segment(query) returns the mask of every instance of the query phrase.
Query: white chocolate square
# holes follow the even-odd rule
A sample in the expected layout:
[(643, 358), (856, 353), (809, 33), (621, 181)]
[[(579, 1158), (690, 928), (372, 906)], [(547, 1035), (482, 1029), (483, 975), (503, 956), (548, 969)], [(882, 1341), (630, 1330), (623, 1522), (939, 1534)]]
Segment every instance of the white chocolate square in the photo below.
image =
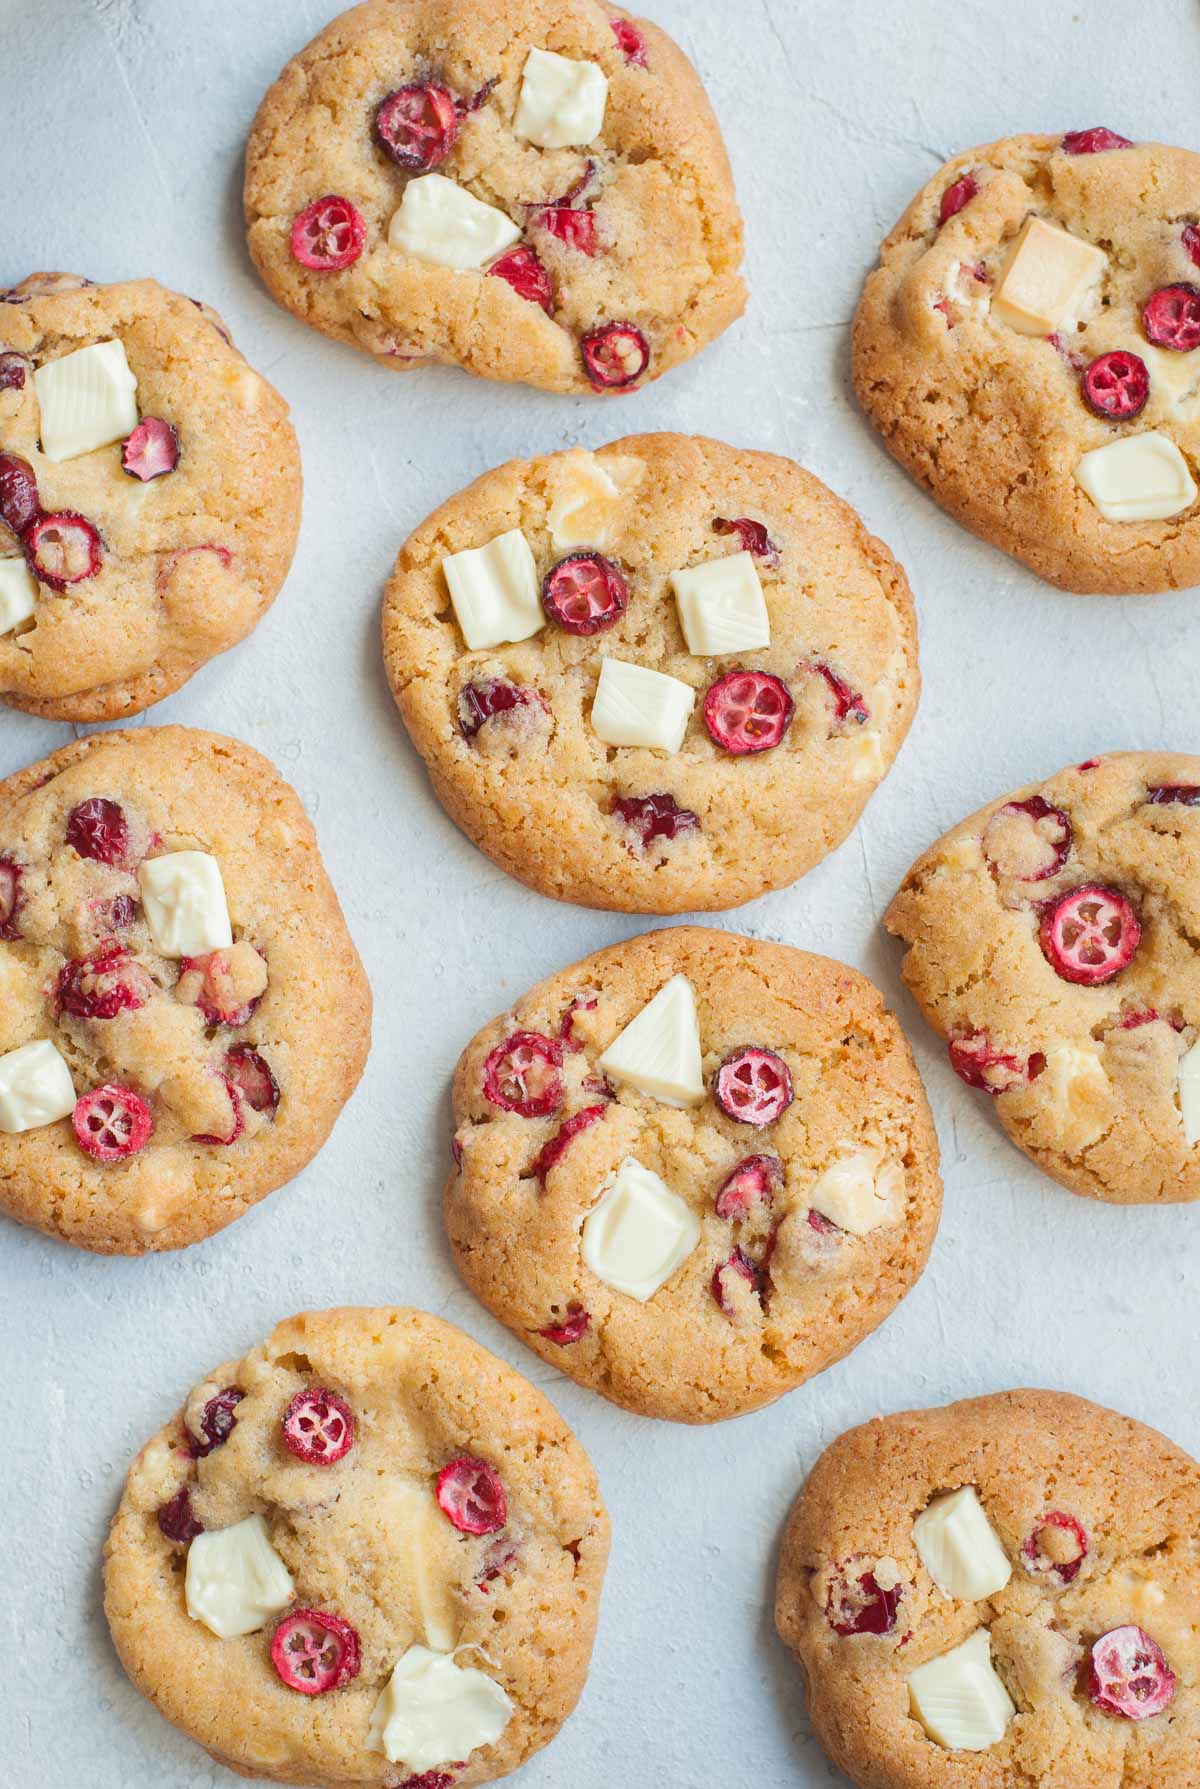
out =
[(537, 569), (531, 548), (520, 529), (512, 529), (480, 547), (449, 555), (441, 561), (456, 616), (468, 648), (474, 651), (501, 644), (519, 642), (539, 631), (547, 620), (541, 605)]
[(968, 1486), (933, 1500), (913, 1523), (913, 1539), (923, 1565), (938, 1588), (951, 1597), (964, 1601), (978, 1601), (1002, 1590), (1011, 1576), (1012, 1567), (974, 1489)]
[(911, 1672), (908, 1681), (912, 1711), (932, 1741), (953, 1751), (983, 1751), (1000, 1741), (1017, 1710), (991, 1661), (990, 1637), (987, 1628), (980, 1628), (959, 1646)]
[(213, 855), (189, 849), (143, 860), (138, 872), (144, 914), (157, 950), (167, 957), (193, 957), (229, 947), (234, 941), (220, 866)]
[(0, 1056), (0, 1133), (17, 1134), (55, 1122), (71, 1114), (77, 1101), (69, 1067), (54, 1044), (48, 1040), (37, 1040)]
[(38, 594), (38, 586), (23, 558), (0, 558), (0, 636), (10, 633), (34, 615)]
[(699, 1105), (707, 1096), (703, 1078), (700, 1040), (694, 992), (686, 975), (678, 974), (671, 978), (610, 1044), (597, 1061), (599, 1070), (613, 1080), (630, 1085), (668, 1105), (680, 1107)]
[(461, 270), (479, 268), (520, 240), (521, 230), (505, 212), (482, 201), (447, 177), (433, 173), (408, 180), (400, 206), (389, 221), (388, 244), (407, 254), (450, 269)]
[(1186, 460), (1173, 440), (1160, 433), (1152, 431), (1120, 438), (1082, 456), (1075, 470), (1076, 480), (1109, 522), (1139, 522), (1171, 519), (1189, 508), (1196, 500), (1197, 488)]
[(1063, 322), (1078, 313), (1090, 289), (1099, 282), (1108, 260), (1101, 250), (1037, 216), (1030, 216), (1021, 230), (992, 300), (992, 315), (1021, 333), (1043, 336), (1056, 332)]
[(880, 1227), (897, 1222), (902, 1213), (905, 1179), (903, 1167), (897, 1162), (884, 1159), (883, 1151), (877, 1148), (854, 1149), (848, 1145), (842, 1145), (846, 1152), (824, 1171), (808, 1196), (810, 1207), (850, 1234), (863, 1236)]
[[(366, 1738), (367, 1749), (383, 1753), (391, 1763), (402, 1765), (406, 1773), (424, 1775), (440, 1766), (467, 1760), (477, 1748), (497, 1743), (511, 1718), (514, 1705), (500, 1684), (472, 1665), (459, 1665), (453, 1656), (414, 1644), (401, 1656), (375, 1706)], [(478, 1647), (473, 1653), (485, 1657)]]
[(255, 1632), (289, 1605), (294, 1595), (294, 1583), (288, 1568), (272, 1546), (264, 1518), (257, 1513), (230, 1527), (203, 1532), (191, 1542), (187, 1557), (185, 1592), (187, 1613), (221, 1638), (235, 1638)]
[(47, 458), (58, 463), (90, 452), (127, 437), (138, 424), (137, 381), (128, 363), (122, 341), (112, 340), (85, 347), (39, 366), (33, 376), (40, 413), (41, 448)]
[(680, 751), (696, 697), (691, 686), (671, 676), (628, 661), (604, 657), (591, 712), (592, 728), (603, 742), (616, 746), (646, 747), (672, 752)]
[(1187, 1147), (1192, 1148), (1200, 1139), (1200, 1040), (1180, 1058), (1177, 1074), (1177, 1090), (1179, 1107)]
[(593, 62), (569, 58), (534, 47), (526, 59), (514, 128), (518, 136), (539, 147), (549, 149), (589, 145), (602, 130), (609, 82), (600, 67)]
[(757, 650), (770, 645), (770, 625), (765, 599), (758, 573), (750, 552), (744, 551), (670, 574), (681, 625), (690, 652), (696, 655), (718, 657)]
[(608, 1180), (582, 1227), (582, 1258), (586, 1267), (609, 1286), (643, 1303), (648, 1302), (690, 1255), (700, 1239), (700, 1221), (682, 1198), (671, 1192), (659, 1176), (630, 1156)]

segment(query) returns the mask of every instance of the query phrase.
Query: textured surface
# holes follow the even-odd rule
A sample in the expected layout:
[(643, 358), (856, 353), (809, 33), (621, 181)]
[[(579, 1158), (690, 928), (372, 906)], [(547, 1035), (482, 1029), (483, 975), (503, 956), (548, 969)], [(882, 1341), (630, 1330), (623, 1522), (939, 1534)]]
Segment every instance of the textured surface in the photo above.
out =
[[(8, 1778), (22, 1789), (153, 1783), (156, 1789), (232, 1789), (231, 1782), (127, 1685), (100, 1617), (98, 1557), (128, 1461), (204, 1365), (253, 1346), (289, 1311), (333, 1303), (417, 1303), (446, 1315), (522, 1369), (529, 1356), (461, 1287), (440, 1228), (452, 1070), (464, 1040), (547, 971), (646, 928), (642, 922), (553, 905), (493, 870), (441, 812), (395, 712), (378, 657), (379, 599), (400, 539), (464, 482), (509, 458), (651, 428), (705, 431), (795, 457), (839, 491), (913, 572), (927, 692), (911, 736), (855, 837), (796, 887), (738, 912), (735, 927), (840, 957), (871, 974), (902, 1016), (925, 1074), (945, 1150), (946, 1210), (928, 1271), (889, 1323), (818, 1380), (763, 1412), (705, 1432), (645, 1422), (536, 1365), (533, 1370), (594, 1458), (615, 1531), (596, 1654), (579, 1711), (518, 1781), (523, 1789), (651, 1781), (704, 1789), (718, 1776), (768, 1789), (827, 1789), (835, 1779), (808, 1731), (798, 1673), (775, 1636), (770, 1609), (779, 1532), (801, 1476), (835, 1435), (872, 1415), (1028, 1383), (1062, 1386), (1139, 1417), (1200, 1454), (1194, 1363), (1200, 1338), (1200, 1207), (1120, 1210), (1059, 1191), (1006, 1140), (987, 1101), (962, 1088), (898, 982), (899, 947), (880, 933), (879, 916), (918, 852), (974, 808), (1055, 768), (1119, 746), (1195, 749), (1195, 597), (1089, 600), (1059, 595), (955, 525), (893, 465), (847, 396), (846, 325), (881, 238), (948, 154), (1021, 128), (1053, 130), (1105, 120), (1130, 135), (1186, 140), (1195, 105), (1200, 13), (1190, 0), (1143, 0), (1133, 55), (1117, 56), (1086, 8), (1048, 0), (912, 0), (900, 30), (892, 1), (812, 0), (748, 0), (732, 20), (728, 0), (660, 0), (650, 9), (696, 60), (721, 119), (747, 214), (751, 304), (744, 323), (646, 393), (605, 406), (483, 385), (444, 368), (395, 379), (287, 318), (268, 298), (242, 247), (240, 148), (262, 91), (334, 10), (319, 0), (208, 0), (201, 22), (190, 0), (5, 0), (0, 60), (10, 130), (28, 168), (54, 168), (53, 182), (10, 185), (4, 280), (40, 262), (113, 278), (148, 268), (221, 309), (246, 355), (290, 400), (305, 457), (306, 505), (298, 559), (285, 591), (249, 641), (207, 667), (153, 717), (228, 730), (265, 751), (301, 792), (376, 992), (375, 1044), (362, 1087), (321, 1157), (291, 1188), (195, 1251), (138, 1262), (92, 1259), (6, 1225), (0, 1348), (20, 1398), (0, 1462), (9, 1624), (21, 1633), (0, 1700), (0, 1740)], [(0, 770), (14, 771), (62, 743), (65, 729), (6, 714), (0, 720)]]

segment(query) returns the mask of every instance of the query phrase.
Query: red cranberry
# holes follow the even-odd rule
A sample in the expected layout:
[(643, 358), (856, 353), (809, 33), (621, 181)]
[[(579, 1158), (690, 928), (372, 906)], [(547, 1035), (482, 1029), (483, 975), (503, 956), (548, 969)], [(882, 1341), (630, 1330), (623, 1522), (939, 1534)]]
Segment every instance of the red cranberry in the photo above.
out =
[(130, 957), (124, 946), (115, 940), (107, 940), (92, 956), (68, 961), (59, 972), (56, 987), (56, 998), (58, 1009), (81, 1019), (110, 1019), (125, 1011), (137, 1011), (145, 1005), (151, 986), (148, 976)]
[(657, 839), (674, 840), (679, 834), (699, 830), (699, 818), (693, 811), (679, 808), (674, 796), (668, 793), (658, 793), (650, 796), (614, 798), (612, 811), (637, 837), (643, 849), (647, 849)]
[(564, 1320), (558, 1324), (554, 1324), (540, 1330), (539, 1335), (558, 1346), (568, 1346), (580, 1340), (590, 1325), (590, 1315), (586, 1309), (578, 1306), (571, 1306)]
[(1169, 805), (1176, 804), (1194, 807), (1200, 805), (1200, 786), (1190, 785), (1159, 785), (1148, 790), (1148, 804), (1153, 805)]
[(95, 1160), (106, 1163), (126, 1160), (139, 1152), (148, 1141), (152, 1130), (152, 1117), (149, 1107), (140, 1096), (128, 1089), (110, 1083), (78, 1098), (72, 1116), (73, 1127), (80, 1147)]
[(452, 1789), (455, 1780), (452, 1774), (440, 1771), (433, 1770), (405, 1778), (396, 1789)]
[(583, 1108), (566, 1119), (552, 1138), (545, 1144), (524, 1177), (538, 1179), (544, 1182), (549, 1172), (563, 1157), (574, 1138), (605, 1115), (606, 1105), (601, 1104)]
[(492, 1105), (528, 1118), (551, 1116), (562, 1104), (563, 1082), (561, 1067), (563, 1052), (561, 1042), (532, 1032), (520, 1031), (513, 1034), (491, 1051), (483, 1065), (483, 1092)]
[(542, 603), (547, 615), (571, 635), (590, 636), (614, 626), (625, 611), (629, 592), (624, 577), (611, 560), (597, 552), (573, 554), (562, 560), (548, 572), (542, 586)]
[(543, 207), (535, 214), (534, 221), (536, 225), (570, 248), (590, 257), (594, 257), (599, 247), (597, 221), (594, 211), (563, 206)]
[(1182, 240), (1185, 248), (1194, 264), (1200, 267), (1200, 227), (1195, 224), (1189, 224), (1183, 229)]
[(227, 1442), (236, 1424), (236, 1408), (245, 1395), (241, 1387), (231, 1386), (225, 1388), (206, 1402), (200, 1420), (201, 1436), (189, 1435), (190, 1448), (194, 1457), (203, 1458)]
[(1151, 343), (1165, 349), (1187, 353), (1200, 346), (1200, 287), (1184, 283), (1162, 287), (1153, 293), (1143, 306), (1142, 321), (1145, 335)]
[(1043, 912), (1040, 929), (1040, 947), (1058, 976), (1073, 983), (1092, 986), (1107, 982), (1129, 965), (1138, 946), (1142, 929), (1131, 903), (1116, 890), (1093, 884), (1063, 894)]
[(293, 221), (290, 238), (291, 253), (300, 264), (314, 271), (338, 271), (353, 265), (362, 254), (366, 239), (366, 224), (361, 214), (349, 200), (336, 194), (329, 194), (312, 203), (296, 215)]
[[(1078, 1575), (1089, 1550), (1088, 1537), (1081, 1523), (1074, 1516), (1055, 1510), (1046, 1513), (1022, 1546), (1021, 1556), (1025, 1569), (1031, 1576), (1049, 1579), (1059, 1587), (1065, 1587)], [(1048, 1533), (1054, 1538), (1049, 1542), (1063, 1557), (1057, 1558), (1044, 1549)]]
[(514, 685), (504, 679), (489, 679), (465, 685), (458, 698), (459, 731), (465, 739), (472, 740), (483, 725), (494, 716), (537, 702), (546, 706), (539, 694), (528, 688)]
[(718, 1068), (713, 1089), (716, 1104), (732, 1119), (761, 1129), (777, 1120), (792, 1102), (792, 1079), (786, 1063), (775, 1053), (757, 1046), (748, 1046), (729, 1054)]
[(894, 1629), (903, 1590), (901, 1585), (887, 1590), (881, 1589), (872, 1570), (857, 1571), (853, 1560), (839, 1568), (831, 1581), (826, 1602), (826, 1617), (837, 1634), (846, 1637), (868, 1634), (882, 1637)]
[(406, 84), (387, 95), (378, 108), (375, 120), (376, 135), (381, 147), (393, 162), (408, 171), (427, 172), (444, 162), (454, 145), (458, 128), (458, 113), (454, 98), (446, 89), (431, 82)]
[(456, 111), (460, 118), (475, 113), (483, 107), (498, 83), (499, 77), (495, 75), (487, 81), (466, 100), (456, 99), (455, 104)]
[(783, 1182), (783, 1167), (779, 1158), (769, 1154), (753, 1154), (740, 1161), (724, 1181), (714, 1203), (718, 1218), (736, 1222), (748, 1217), (758, 1206), (771, 1206), (775, 1191)]
[(822, 1213), (810, 1208), (807, 1214), (807, 1222), (810, 1228), (822, 1236), (827, 1237), (842, 1234), (840, 1227)]
[(208, 1026), (222, 1025), (236, 1029), (246, 1024), (261, 1003), (261, 995), (239, 1005), (233, 1003), (228, 957), (219, 949), (199, 958), (184, 957), (180, 959), (179, 982), (188, 976), (199, 976), (201, 980), (198, 994), (193, 1003)]
[(751, 670), (733, 670), (717, 680), (706, 693), (703, 710), (705, 723), (712, 740), (723, 749), (737, 755), (762, 752), (779, 746), (794, 715), (794, 702), (783, 680), (774, 674)]
[(103, 557), (102, 541), (97, 529), (84, 517), (75, 511), (41, 513), (28, 527), (23, 536), (23, 544), (30, 567), (40, 581), (56, 591), (94, 576), (99, 572)]
[(576, 1054), (585, 1048), (584, 1043), (575, 1039), (573, 1035), (573, 1026), (575, 1014), (581, 1011), (594, 1011), (598, 1003), (595, 998), (576, 997), (571, 1002), (560, 1024), (558, 1036), (565, 1050)]
[(17, 915), (20, 904), (20, 887), (22, 871), (11, 859), (0, 857), (0, 940), (11, 941), (18, 938)]
[(610, 24), (626, 62), (631, 65), (647, 67), (646, 47), (641, 34), (630, 20), (621, 18), (612, 18)]
[(245, 1127), (244, 1102), (240, 1090), (228, 1076), (220, 1072), (218, 1077), (225, 1089), (230, 1105), (230, 1127), (227, 1135), (199, 1134), (192, 1136), (191, 1141), (209, 1146), (228, 1147), (236, 1143), (244, 1133)]
[(552, 312), (554, 299), (553, 287), (549, 274), (535, 252), (525, 245), (517, 245), (488, 268), (488, 274), (505, 280), (521, 298), (540, 305), (547, 314)]
[(178, 434), (173, 425), (163, 419), (151, 416), (143, 418), (123, 444), (122, 465), (125, 472), (145, 482), (174, 471), (178, 464), (180, 453)]
[(316, 1695), (340, 1688), (358, 1675), (361, 1667), (361, 1653), (359, 1637), (355, 1629), (340, 1616), (308, 1608), (293, 1611), (281, 1621), (272, 1638), (270, 1653), (275, 1670), (286, 1687), (306, 1695)]
[(22, 535), (41, 512), (36, 476), (29, 462), (19, 456), (9, 453), (0, 453), (0, 518), (14, 534)]
[(439, 1506), (456, 1529), (475, 1535), (489, 1534), (502, 1529), (507, 1521), (506, 1497), (500, 1477), (492, 1465), (473, 1456), (460, 1456), (449, 1462), (438, 1474), (436, 1495)]
[(13, 351), (0, 352), (0, 390), (23, 390), (26, 382), (28, 363), (25, 356)]
[(965, 173), (943, 191), (939, 208), (939, 226), (944, 225), (968, 205), (978, 192), (978, 183), (972, 174)]
[(972, 1031), (952, 1037), (949, 1046), (950, 1063), (955, 1073), (968, 1085), (996, 1097), (1020, 1085), (1029, 1084), (1045, 1067), (1045, 1056), (1037, 1052), (1024, 1061), (1012, 1054), (995, 1050), (986, 1031)]
[(106, 934), (115, 931), (127, 930), (134, 922), (137, 912), (137, 906), (134, 900), (126, 895), (119, 895), (108, 901), (89, 902), (89, 910), (94, 913), (98, 930)]
[(586, 162), (582, 173), (563, 195), (542, 209), (570, 209), (575, 208), (596, 176), (597, 168), (596, 163), (589, 158)]
[(832, 700), (836, 720), (840, 723), (849, 720), (861, 725), (869, 719), (869, 711), (861, 694), (855, 693), (850, 685), (826, 663), (819, 661), (812, 661), (802, 666), (806, 670), (821, 677)]
[(185, 1486), (171, 1499), (159, 1507), (156, 1513), (157, 1523), (164, 1536), (174, 1543), (186, 1547), (205, 1529), (192, 1512), (189, 1488)]
[(1127, 1719), (1140, 1721), (1161, 1713), (1172, 1702), (1176, 1688), (1176, 1679), (1160, 1646), (1139, 1626), (1128, 1625), (1110, 1631), (1099, 1638), (1092, 1646), (1089, 1675), (1089, 1694), (1093, 1704), (1104, 1712)]
[(65, 833), (66, 841), (79, 856), (111, 866), (125, 863), (129, 848), (129, 828), (124, 810), (116, 801), (102, 797), (92, 797), (78, 804), (69, 814)]
[(1065, 133), (1061, 146), (1065, 153), (1075, 155), (1099, 153), (1117, 149), (1130, 148), (1134, 146), (1131, 140), (1105, 127), (1095, 127), (1088, 129)]
[(280, 1103), (281, 1091), (270, 1066), (260, 1052), (245, 1043), (232, 1046), (225, 1056), (224, 1072), (243, 1100), (255, 1111), (273, 1119)]
[(350, 1452), (354, 1437), (354, 1419), (349, 1405), (337, 1394), (324, 1388), (309, 1388), (296, 1394), (289, 1404), (282, 1420), (283, 1439), (288, 1449), (303, 1462), (328, 1466), (338, 1462)]
[(1104, 353), (1092, 362), (1082, 377), (1082, 393), (1086, 403), (1093, 412), (1109, 420), (1120, 421), (1132, 420), (1145, 408), (1150, 392), (1150, 376), (1144, 361), (1138, 355), (1122, 350)]
[(1060, 334), (1055, 332), (1045, 338), (1048, 343), (1053, 346), (1065, 363), (1075, 372), (1081, 375), (1086, 371), (1089, 363), (1084, 355), (1072, 349)]
[(633, 386), (646, 370), (650, 361), (650, 348), (644, 333), (633, 324), (613, 322), (596, 328), (584, 335), (580, 345), (584, 368), (593, 387), (598, 390), (618, 390)]
[(722, 535), (737, 534), (743, 550), (773, 566), (778, 565), (781, 557), (780, 549), (772, 540), (765, 525), (758, 521), (745, 517), (729, 519), (719, 517), (714, 519), (713, 526), (715, 532)]
[(1038, 795), (1023, 801), (1004, 804), (990, 819), (982, 837), (982, 851), (996, 874), (1024, 881), (1037, 882), (1053, 877), (1063, 868), (1070, 855), (1073, 842), (1073, 827), (1066, 813)]
[(714, 1271), (710, 1284), (712, 1296), (723, 1313), (728, 1317), (735, 1316), (734, 1283), (739, 1280), (750, 1287), (753, 1292), (760, 1295), (762, 1286), (760, 1270), (739, 1245), (733, 1251), (726, 1261), (718, 1264)]

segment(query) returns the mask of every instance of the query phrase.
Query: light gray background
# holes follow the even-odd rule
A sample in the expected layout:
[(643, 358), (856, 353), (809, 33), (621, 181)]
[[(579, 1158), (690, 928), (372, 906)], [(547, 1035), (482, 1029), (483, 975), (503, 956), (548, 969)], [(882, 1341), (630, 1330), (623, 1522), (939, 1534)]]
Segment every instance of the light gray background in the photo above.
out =
[[(178, 1255), (134, 1261), (97, 1259), (0, 1223), (0, 1340), (9, 1408), (0, 1455), (5, 1650), (0, 1759), (11, 1789), (196, 1789), (234, 1783), (132, 1692), (109, 1645), (100, 1609), (99, 1550), (130, 1457), (209, 1367), (256, 1342), (286, 1313), (334, 1303), (413, 1302), (454, 1320), (544, 1386), (593, 1454), (613, 1516), (614, 1546), (591, 1679), (577, 1715), (521, 1777), (523, 1789), (633, 1783), (815, 1785), (836, 1779), (808, 1732), (799, 1680), (774, 1636), (769, 1610), (778, 1537), (787, 1506), (822, 1446), (869, 1415), (1029, 1383), (1069, 1388), (1148, 1420), (1197, 1452), (1197, 1210), (1113, 1210), (1059, 1191), (1024, 1162), (918, 1023), (877, 920), (909, 861), (942, 830), (994, 794), (1111, 747), (1196, 748), (1195, 593), (1136, 600), (1062, 596), (955, 527), (892, 466), (848, 399), (845, 326), (879, 238), (946, 155), (1011, 132), (1110, 124), (1132, 136), (1195, 143), (1200, 14), (1190, 0), (1005, 0), (645, 0), (700, 67), (724, 127), (747, 219), (749, 314), (691, 366), (623, 402), (577, 402), (479, 383), (446, 368), (396, 376), (306, 330), (270, 304), (244, 255), (240, 225), (241, 144), (263, 88), (330, 15), (337, 0), (0, 0), (0, 90), (6, 147), (0, 286), (36, 268), (72, 268), (102, 281), (147, 274), (218, 305), (248, 357), (291, 401), (304, 453), (306, 504), (299, 554), (283, 595), (255, 635), (138, 723), (181, 722), (235, 733), (273, 757), (307, 803), (376, 993), (375, 1043), (364, 1084), (309, 1172), (218, 1238)], [(380, 590), (401, 539), (441, 499), (500, 460), (653, 427), (701, 431), (796, 457), (851, 501), (908, 566), (920, 611), (925, 698), (908, 744), (853, 838), (803, 883), (714, 922), (841, 956), (879, 980), (909, 1028), (934, 1106), (946, 1162), (946, 1212), (929, 1271), (898, 1313), (848, 1360), (766, 1412), (703, 1432), (629, 1417), (547, 1369), (485, 1315), (455, 1278), (439, 1224), (451, 1067), (467, 1037), (537, 977), (644, 926), (640, 920), (556, 906), (509, 881), (461, 837), (436, 805), (388, 695), (376, 648)], [(70, 731), (0, 710), (0, 776), (62, 745)]]

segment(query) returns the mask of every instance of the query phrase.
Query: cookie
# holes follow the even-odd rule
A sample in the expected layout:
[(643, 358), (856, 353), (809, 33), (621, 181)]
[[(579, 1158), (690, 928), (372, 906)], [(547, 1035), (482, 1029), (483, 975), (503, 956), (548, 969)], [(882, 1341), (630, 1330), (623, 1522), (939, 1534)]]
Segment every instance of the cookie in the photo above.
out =
[(361, 1074), (369, 1044), (371, 993), (300, 801), (268, 761), (237, 741), (193, 729), (166, 727), (92, 734), (0, 783), (0, 1210), (53, 1236), (97, 1252), (131, 1254), (182, 1247), (215, 1233), (301, 1170), (320, 1149)]
[(1194, 942), (1200, 928), (1200, 807), (1200, 757), (1131, 751), (1088, 761), (993, 802), (947, 833), (911, 868), (884, 921), (908, 946), (902, 973), (928, 1020), (948, 1041), (951, 1066), (968, 1085), (992, 1097), (1004, 1129), (1040, 1167), (1075, 1192), (1118, 1203), (1177, 1202), (1200, 1198), (1200, 977)]
[(250, 253), (274, 298), (301, 320), (401, 371), (429, 361), (456, 364), (479, 376), (583, 396), (631, 390), (687, 360), (736, 320), (744, 308), (741, 223), (726, 152), (710, 103), (688, 58), (660, 29), (600, 0), (368, 0), (336, 19), (290, 62), (259, 108), (248, 143), (244, 197)]
[(512, 1771), (552, 1739), (579, 1699), (586, 1677), (608, 1551), (608, 1521), (589, 1456), (547, 1400), (524, 1379), (454, 1327), (421, 1311), (336, 1309), (291, 1318), (242, 1360), (216, 1368), (134, 1461), (105, 1551), (105, 1610), (119, 1655), (135, 1686), (219, 1763), (248, 1777), (327, 1788), (469, 1789)]
[(147, 279), (100, 286), (71, 275), (38, 273), (0, 297), (0, 700), (42, 718), (83, 723), (133, 716), (177, 690), (207, 661), (249, 635), (279, 591), (292, 559), (300, 521), (301, 477), (298, 446), (284, 400), (236, 351), (218, 314)]
[(916, 708), (919, 684), (913, 602), (903, 570), (846, 505), (794, 462), (696, 437), (661, 434), (625, 438), (593, 454), (577, 449), (495, 469), (437, 510), (403, 545), (384, 599), (383, 647), (391, 688), (441, 801), (466, 834), (506, 870), (542, 893), (596, 907), (663, 914), (726, 908), (796, 880), (845, 839), (895, 757)]
[(733, 1416), (768, 1403), (846, 1355), (887, 1317), (919, 1277), (936, 1232), (941, 1196), (936, 1139), (923, 1090), (902, 1033), (871, 983), (845, 964), (715, 930), (677, 927), (605, 949), (540, 984), (471, 1040), (454, 1080), (454, 1165), (443, 1201), (449, 1238), (460, 1273), (485, 1306), (544, 1359), (575, 1379), (639, 1414), (697, 1423)]
[(1165, 1437), (1135, 1421), (1065, 1393), (1020, 1390), (874, 1420), (839, 1437), (818, 1460), (789, 1518), (779, 1565), (776, 1616), (779, 1632), (801, 1666), (814, 1732), (839, 1769), (865, 1789), (1146, 1789), (1194, 1789), (1200, 1757), (1200, 1633), (1200, 1467)]
[(959, 521), (1060, 588), (1083, 592), (1146, 592), (1188, 587), (1200, 581), (1200, 514), (1195, 476), (1200, 460), (1200, 229), (1195, 222), (1200, 155), (1095, 129), (1054, 136), (1024, 135), (968, 151), (945, 165), (920, 193), (883, 244), (880, 265), (869, 277), (852, 326), (852, 370), (859, 401), (895, 457)]

